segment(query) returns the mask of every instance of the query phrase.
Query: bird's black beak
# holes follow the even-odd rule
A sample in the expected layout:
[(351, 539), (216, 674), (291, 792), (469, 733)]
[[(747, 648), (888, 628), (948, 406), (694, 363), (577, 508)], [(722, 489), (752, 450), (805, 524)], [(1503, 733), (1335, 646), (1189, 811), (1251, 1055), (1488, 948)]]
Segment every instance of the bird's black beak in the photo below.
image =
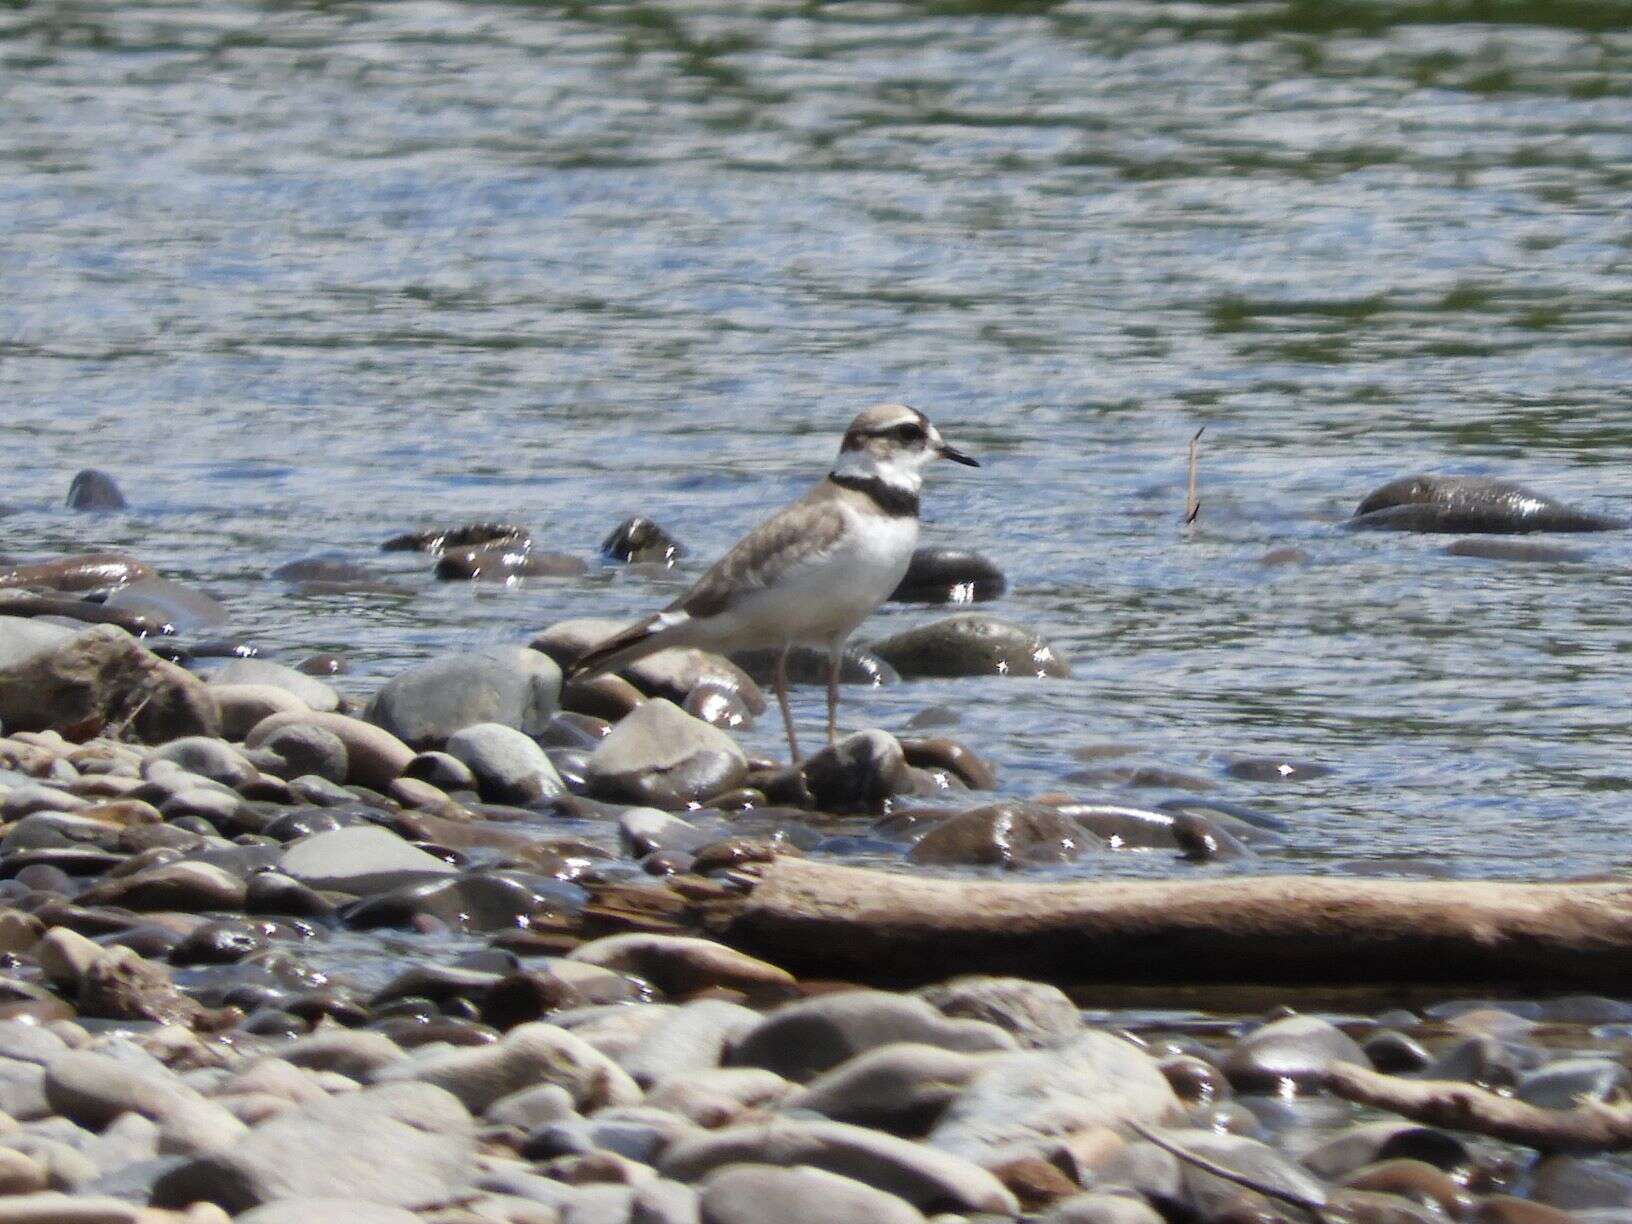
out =
[(973, 457), (942, 441), (938, 449), (938, 453), (941, 457), (966, 466), (975, 467), (981, 467), (980, 463)]

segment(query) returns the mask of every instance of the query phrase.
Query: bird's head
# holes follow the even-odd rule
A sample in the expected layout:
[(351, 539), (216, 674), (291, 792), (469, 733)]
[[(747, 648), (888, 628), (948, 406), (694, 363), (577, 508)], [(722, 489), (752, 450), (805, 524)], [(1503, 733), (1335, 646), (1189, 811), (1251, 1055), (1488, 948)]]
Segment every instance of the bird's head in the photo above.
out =
[(873, 406), (863, 411), (854, 419), (844, 435), (835, 472), (846, 475), (879, 477), (891, 484), (915, 489), (921, 485), (923, 468), (934, 459), (945, 458), (968, 466), (979, 467), (978, 461), (947, 443), (933, 424), (921, 413), (907, 405), (890, 403)]

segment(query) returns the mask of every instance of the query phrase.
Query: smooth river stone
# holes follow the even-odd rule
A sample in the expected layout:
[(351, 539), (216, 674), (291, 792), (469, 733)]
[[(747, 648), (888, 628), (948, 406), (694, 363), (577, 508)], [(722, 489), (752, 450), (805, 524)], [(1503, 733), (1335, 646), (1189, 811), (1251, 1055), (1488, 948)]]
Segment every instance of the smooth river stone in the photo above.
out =
[(1364, 1052), (1354, 1040), (1327, 1021), (1312, 1016), (1293, 1016), (1270, 1022), (1241, 1038), (1223, 1059), (1222, 1068), (1232, 1085), (1241, 1092), (1286, 1092), (1293, 1089), (1304, 1091), (1319, 1089), (1330, 1066), (1337, 1061), (1367, 1066)]
[(1009, 1032), (1024, 1046), (1040, 1048), (1058, 1046), (1080, 1034), (1083, 1024), (1078, 1006), (1058, 987), (1046, 983), (1011, 977), (975, 975), (959, 977), (913, 992), (947, 1017), (985, 1021)]
[(937, 547), (922, 547), (914, 552), (905, 576), (889, 598), (893, 602), (947, 603), (961, 604), (989, 601), (999, 597), (1006, 591), (1007, 583), (1002, 571), (986, 557), (972, 551)]
[(279, 1199), (306, 1197), (340, 1197), (411, 1208), (427, 1208), (449, 1201), (475, 1174), (475, 1125), (466, 1109), (450, 1093), (426, 1083), (395, 1083), (337, 1096), (283, 1113), (257, 1126), (229, 1149), (192, 1160), (163, 1174), (154, 1186), (152, 1205), (178, 1209), (203, 1199), (236, 1214)]
[(348, 781), (382, 792), (405, 770), (415, 755), (411, 748), (389, 732), (370, 723), (340, 714), (302, 711), (273, 715), (256, 725), (245, 739), (246, 748), (260, 748), (277, 731), (287, 726), (304, 725), (321, 727), (337, 736), (345, 746), (349, 765)]
[(242, 741), (259, 721), (276, 714), (302, 711), (310, 708), (299, 697), (279, 687), (259, 684), (220, 684), (211, 682), (208, 686), (220, 712), (223, 733), (229, 740)]
[(212, 672), (207, 680), (211, 686), (244, 685), (269, 686), (284, 690), (299, 699), (307, 707), (318, 712), (334, 712), (339, 710), (341, 702), (338, 692), (330, 685), (307, 673), (272, 661), (259, 659), (233, 659)]
[(479, 653), (442, 656), (411, 668), (386, 682), (370, 703), (365, 717), (418, 750), (442, 748), (451, 734), (476, 723), (498, 723), (531, 735), (542, 731), (559, 704), (562, 678), (559, 667), (546, 656), (523, 647), (496, 647)]
[(935, 621), (872, 643), (870, 649), (897, 669), (904, 678), (951, 677), (978, 675), (1003, 675), (1043, 677), (1067, 677), (1072, 673), (1064, 658), (1032, 630), (998, 618), (976, 613), (966, 613)]
[(813, 802), (819, 810), (832, 812), (879, 811), (891, 797), (911, 791), (913, 783), (901, 744), (886, 731), (871, 729), (847, 735), (833, 745), (824, 747), (804, 760), (798, 771)]
[(466, 766), (474, 776), (483, 799), (493, 803), (529, 804), (565, 793), (565, 786), (544, 750), (530, 737), (511, 727), (495, 723), (479, 723), (459, 729), (446, 742), (446, 754)]
[(69, 627), (29, 617), (0, 615), (0, 668), (4, 668), (43, 650), (56, 645), (72, 637), (76, 631)]
[(736, 1164), (715, 1171), (703, 1184), (701, 1199), (701, 1224), (803, 1224), (811, 1219), (811, 1207), (819, 1202), (822, 1224), (921, 1224), (925, 1217), (919, 1210), (899, 1197), (853, 1179), (815, 1168), (787, 1168), (750, 1164)]
[(1089, 848), (1102, 844), (1096, 836), (1056, 809), (1038, 804), (1005, 802), (970, 809), (947, 817), (918, 840), (906, 856), (913, 863), (940, 865), (981, 865), (1017, 869), (1030, 865), (1073, 861)]
[(469, 580), (487, 582), (502, 582), (533, 577), (574, 577), (587, 573), (588, 566), (582, 559), (566, 554), (541, 550), (494, 545), (485, 547), (449, 549), (440, 556), (434, 570), (435, 576), (443, 580)]
[(586, 771), (592, 794), (599, 798), (675, 811), (740, 785), (747, 774), (747, 756), (729, 735), (691, 716), (665, 699), (652, 699), (622, 719), (592, 753)]
[(430, 878), (455, 875), (458, 869), (406, 842), (388, 830), (372, 825), (357, 825), (308, 836), (290, 845), (283, 853), (278, 870), (313, 889), (362, 895), (379, 893)]
[(995, 1026), (974, 1020), (949, 1019), (921, 999), (881, 991), (861, 990), (819, 997), (785, 1005), (771, 1012), (733, 1048), (728, 1061), (735, 1066), (761, 1067), (795, 1081), (807, 1080), (863, 1052), (895, 1042), (915, 1042), (963, 1052), (1014, 1050), (1016, 1044), (1012, 1036)]
[(528, 530), (517, 525), (494, 522), (482, 522), (443, 528), (428, 529), (393, 537), (382, 545), (382, 551), (417, 551), (439, 554), (450, 548), (500, 544), (524, 546), (529, 537)]

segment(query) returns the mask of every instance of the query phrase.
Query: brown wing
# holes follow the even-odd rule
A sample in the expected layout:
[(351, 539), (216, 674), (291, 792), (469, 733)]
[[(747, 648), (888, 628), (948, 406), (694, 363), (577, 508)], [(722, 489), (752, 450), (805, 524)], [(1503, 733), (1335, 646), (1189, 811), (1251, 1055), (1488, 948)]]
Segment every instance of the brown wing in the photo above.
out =
[(683, 611), (693, 617), (711, 617), (728, 609), (743, 593), (775, 584), (791, 565), (831, 550), (845, 530), (846, 522), (840, 507), (819, 487), (753, 529), (719, 559), (688, 592), (669, 605), (664, 611)]

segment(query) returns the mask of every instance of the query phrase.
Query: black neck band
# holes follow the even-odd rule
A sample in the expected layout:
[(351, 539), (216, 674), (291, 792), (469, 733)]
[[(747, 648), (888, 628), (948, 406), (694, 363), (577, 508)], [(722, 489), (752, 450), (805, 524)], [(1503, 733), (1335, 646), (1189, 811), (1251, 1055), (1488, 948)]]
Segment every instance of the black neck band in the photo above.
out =
[(863, 476), (833, 472), (828, 477), (835, 485), (861, 493), (869, 497), (884, 514), (893, 517), (917, 517), (920, 510), (920, 500), (917, 492), (888, 482), (877, 476)]

